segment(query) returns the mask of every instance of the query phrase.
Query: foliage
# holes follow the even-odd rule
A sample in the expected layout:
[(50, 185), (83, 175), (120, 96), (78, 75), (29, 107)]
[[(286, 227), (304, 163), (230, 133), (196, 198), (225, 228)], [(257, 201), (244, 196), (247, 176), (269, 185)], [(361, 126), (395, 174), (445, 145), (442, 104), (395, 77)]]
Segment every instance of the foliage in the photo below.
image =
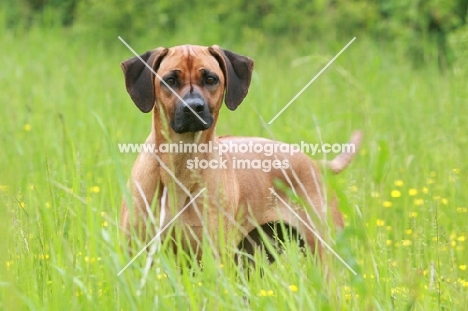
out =
[[(137, 0), (133, 1), (115, 0), (5, 0), (2, 6), (4, 24), (10, 27), (27, 29), (34, 25), (47, 26), (71, 26), (79, 32), (107, 41), (113, 41), (118, 34), (123, 37), (140, 36), (150, 32), (157, 38), (163, 33), (173, 35), (185, 29), (195, 29), (199, 32), (209, 34), (213, 28), (222, 29), (222, 38), (211, 38), (215, 41), (231, 42), (241, 40), (263, 41), (265, 37), (284, 37), (293, 42), (313, 40), (318, 37), (337, 38), (348, 38), (364, 34), (373, 36), (376, 40), (398, 40), (406, 46), (405, 51), (413, 59), (415, 64), (421, 64), (434, 57), (438, 58), (441, 67), (445, 68), (454, 61), (454, 54), (446, 38), (457, 29), (466, 24), (468, 0), (440, 0), (418, 1), (394, 0), (389, 1), (373, 0), (294, 0), (290, 1), (272, 0), (251, 1), (247, 0), (218, 1), (208, 0), (203, 2), (175, 0), (151, 1)], [(427, 55), (425, 44), (436, 45), (435, 55)]]
[(171, 32), (185, 25), (186, 20), (193, 24), (205, 24), (210, 19), (216, 19), (220, 25), (225, 24), (233, 28), (229, 35), (239, 35), (238, 29), (257, 29), (272, 35), (295, 35), (304, 38), (331, 33), (348, 34), (364, 31), (392, 37), (401, 35), (406, 32), (417, 31), (438, 31), (447, 32), (466, 23), (468, 0), (442, 0), (416, 1), (394, 0), (389, 1), (367, 0), (318, 0), (314, 1), (298, 0), (289, 1), (271, 0), (254, 1), (238, 0), (223, 2), (208, 0), (201, 3), (193, 0), (185, 1), (178, 0), (149, 2), (142, 0), (131, 1), (115, 0), (47, 0), (43, 1), (33, 0), (6, 0), (3, 9), (7, 11), (7, 24), (11, 26), (17, 23), (50, 23), (50, 16), (55, 17), (58, 23), (66, 26), (74, 23), (94, 29), (102, 27), (119, 31), (145, 32), (150, 29), (159, 28)]

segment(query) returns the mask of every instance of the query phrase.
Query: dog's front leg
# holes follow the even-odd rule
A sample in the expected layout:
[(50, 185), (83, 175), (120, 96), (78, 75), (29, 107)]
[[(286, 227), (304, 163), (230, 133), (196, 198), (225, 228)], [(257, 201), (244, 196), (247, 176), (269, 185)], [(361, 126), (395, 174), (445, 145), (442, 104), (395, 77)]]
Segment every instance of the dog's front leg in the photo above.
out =
[[(136, 236), (145, 242), (148, 234), (152, 234), (153, 230), (148, 230), (147, 226), (149, 220), (151, 227), (157, 227), (159, 222), (155, 218), (155, 212), (151, 209), (154, 198), (157, 199), (161, 196), (157, 194), (163, 190), (160, 186), (160, 179), (159, 164), (152, 153), (146, 153), (142, 152), (139, 155), (132, 169), (131, 178), (128, 183), (129, 193), (132, 197), (124, 197), (121, 209), (121, 226), (126, 238), (130, 244), (132, 237), (132, 230), (136, 230)], [(151, 141), (151, 134), (146, 142)], [(155, 195), (159, 196), (156, 198)]]

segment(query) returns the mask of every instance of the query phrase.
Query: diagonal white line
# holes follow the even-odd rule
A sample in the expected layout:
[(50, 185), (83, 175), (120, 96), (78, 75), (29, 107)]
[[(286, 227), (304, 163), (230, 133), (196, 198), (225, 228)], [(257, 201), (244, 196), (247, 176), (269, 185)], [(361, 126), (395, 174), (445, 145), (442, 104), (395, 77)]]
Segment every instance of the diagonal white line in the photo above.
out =
[(118, 36), (118, 39), (136, 56), (153, 74), (175, 95), (178, 99), (182, 101), (185, 106), (204, 124), (206, 125), (207, 123), (189, 106), (172, 88), (155, 72), (153, 68), (144, 61), (131, 47), (127, 44), (125, 40)]
[(275, 192), (273, 188), (269, 188), (270, 192), (284, 204), (307, 228), (316, 236), (318, 240), (326, 246), (345, 266), (355, 275), (357, 275), (357, 274), (333, 249), (322, 239), (320, 235), (307, 224), (283, 199)]
[(153, 239), (144, 246), (130, 261), (127, 265), (118, 272), (117, 276), (120, 276), (137, 258), (145, 251), (147, 247), (160, 237), (161, 234), (179, 217), (192, 203), (196, 198), (202, 194), (202, 192), (206, 190), (206, 188), (203, 188), (200, 192), (189, 201), (172, 219), (157, 233)]
[(291, 99), (281, 111), (277, 113), (277, 115), (268, 122), (269, 125), (273, 123), (275, 119), (285, 111), (302, 93), (320, 76), (347, 48), (351, 45), (356, 38), (355, 36), (335, 57), (331, 59), (321, 71), (317, 74)]

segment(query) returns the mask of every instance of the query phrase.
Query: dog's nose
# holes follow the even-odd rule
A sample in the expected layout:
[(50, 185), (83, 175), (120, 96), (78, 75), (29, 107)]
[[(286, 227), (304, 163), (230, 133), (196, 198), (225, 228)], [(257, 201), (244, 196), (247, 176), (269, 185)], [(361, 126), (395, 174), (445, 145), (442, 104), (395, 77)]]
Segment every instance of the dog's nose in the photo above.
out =
[(177, 133), (196, 132), (205, 130), (211, 127), (213, 120), (208, 104), (203, 97), (197, 94), (191, 94), (185, 97), (183, 103), (182, 101), (177, 103), (174, 111), (174, 115), (171, 121), (171, 128)]
[(185, 101), (186, 105), (184, 106), (183, 110), (185, 114), (189, 114), (194, 112), (199, 113), (203, 112), (205, 108), (205, 104), (203, 100), (199, 98), (190, 98)]

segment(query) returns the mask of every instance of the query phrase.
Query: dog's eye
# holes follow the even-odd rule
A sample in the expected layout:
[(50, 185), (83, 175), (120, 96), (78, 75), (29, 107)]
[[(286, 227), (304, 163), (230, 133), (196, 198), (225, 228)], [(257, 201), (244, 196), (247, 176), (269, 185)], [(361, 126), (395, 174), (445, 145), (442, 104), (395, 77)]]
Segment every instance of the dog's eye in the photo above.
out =
[(216, 83), (217, 82), (217, 78), (212, 76), (209, 76), (205, 78), (205, 83), (209, 85), (212, 85)]
[(176, 82), (175, 78), (169, 78), (165, 79), (166, 84), (170, 86), (174, 86), (176, 83)]

